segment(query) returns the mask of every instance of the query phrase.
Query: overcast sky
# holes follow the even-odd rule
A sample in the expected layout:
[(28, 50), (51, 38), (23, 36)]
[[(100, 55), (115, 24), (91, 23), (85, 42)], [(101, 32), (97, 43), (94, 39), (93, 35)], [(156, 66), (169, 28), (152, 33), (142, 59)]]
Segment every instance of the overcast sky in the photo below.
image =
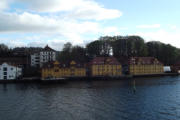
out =
[(75, 45), (84, 45), (89, 42), (97, 39), (101, 36), (110, 35), (139, 35), (145, 39), (145, 41), (149, 41), (154, 40), (172, 44), (173, 45), (180, 48), (180, 0), (0, 0), (0, 43), (4, 43), (11, 47), (22, 46), (39, 46), (43, 47), (48, 44), (53, 48), (57, 50), (61, 49), (63, 44), (67, 42), (71, 42)]

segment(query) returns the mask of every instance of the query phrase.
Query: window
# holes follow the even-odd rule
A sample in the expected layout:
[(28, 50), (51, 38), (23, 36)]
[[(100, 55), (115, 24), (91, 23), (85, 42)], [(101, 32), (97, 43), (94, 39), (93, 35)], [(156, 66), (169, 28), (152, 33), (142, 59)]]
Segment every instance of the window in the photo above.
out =
[(13, 68), (10, 69), (13, 70)]
[(7, 72), (4, 72), (4, 75), (7, 75)]
[(7, 71), (7, 67), (5, 67), (4, 66), (3, 71)]
[(7, 76), (4, 76), (4, 80), (8, 79), (7, 78)]

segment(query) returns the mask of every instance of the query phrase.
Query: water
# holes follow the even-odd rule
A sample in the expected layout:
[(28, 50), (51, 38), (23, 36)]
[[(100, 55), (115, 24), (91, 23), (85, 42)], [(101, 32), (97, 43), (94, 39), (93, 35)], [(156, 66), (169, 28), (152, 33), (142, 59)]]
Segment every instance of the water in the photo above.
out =
[(135, 79), (136, 92), (133, 92), (134, 87), (134, 82), (129, 80), (123, 81), (105, 81), (83, 82), (72, 82), (65, 84), (53, 84), (49, 85), (33, 84), (14, 84), (0, 85), (0, 120), (180, 120), (180, 77), (160, 77), (158, 78), (143, 78)]

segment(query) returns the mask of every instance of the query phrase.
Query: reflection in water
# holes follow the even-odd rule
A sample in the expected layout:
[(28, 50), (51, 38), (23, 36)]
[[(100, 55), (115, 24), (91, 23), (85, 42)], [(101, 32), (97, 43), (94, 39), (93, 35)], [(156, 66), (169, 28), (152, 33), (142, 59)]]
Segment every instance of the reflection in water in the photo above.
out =
[(64, 120), (72, 120), (76, 119), (85, 120), (105, 120), (103, 119), (113, 120), (163, 120), (167, 119), (172, 120), (180, 120), (180, 77), (160, 77), (158, 78), (141, 78), (132, 80), (116, 81), (98, 81), (76, 82), (70, 82), (67, 84), (51, 84), (47, 85), (35, 84), (1, 84), (0, 87), (1, 88), (0, 95), (0, 120), (55, 120), (63, 119)]
[(135, 95), (136, 92), (136, 87), (135, 78), (133, 81), (133, 91)]
[(3, 84), (3, 91), (7, 91), (7, 84)]

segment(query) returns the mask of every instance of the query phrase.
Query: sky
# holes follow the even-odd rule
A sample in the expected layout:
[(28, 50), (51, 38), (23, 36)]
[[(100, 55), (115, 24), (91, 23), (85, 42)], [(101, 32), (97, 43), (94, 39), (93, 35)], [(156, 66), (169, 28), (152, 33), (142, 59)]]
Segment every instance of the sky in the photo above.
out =
[(57, 50), (61, 50), (65, 42), (70, 42), (74, 45), (81, 45), (83, 46), (92, 41), (97, 39), (101, 36), (111, 36), (120, 35), (124, 36), (129, 35), (138, 35), (142, 37), (146, 42), (151, 41), (160, 41), (180, 48), (180, 4), (180, 0), (0, 0), (0, 42), (5, 44), (12, 48), (25, 46), (30, 47), (43, 47), (48, 44), (48, 45)]

